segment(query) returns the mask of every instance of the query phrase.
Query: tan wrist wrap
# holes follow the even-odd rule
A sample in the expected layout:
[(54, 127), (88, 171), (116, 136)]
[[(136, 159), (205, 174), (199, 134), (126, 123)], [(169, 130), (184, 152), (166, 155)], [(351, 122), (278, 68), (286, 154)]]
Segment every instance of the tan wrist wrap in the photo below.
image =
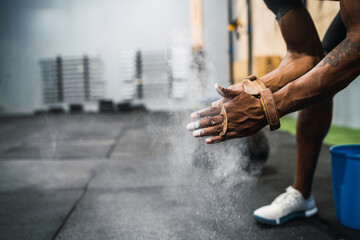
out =
[(276, 104), (271, 91), (269, 88), (267, 88), (260, 91), (260, 98), (263, 109), (270, 128), (270, 130), (275, 130), (279, 128), (280, 126), (280, 122), (278, 113), (276, 108)]
[(266, 87), (264, 83), (255, 76), (253, 75), (249, 75), (245, 80), (241, 82), (241, 84), (243, 87), (245, 92), (252, 95), (259, 95), (261, 90), (266, 89)]
[(218, 135), (221, 136), (222, 136), (226, 134), (228, 122), (227, 114), (226, 110), (222, 101), (219, 101), (218, 104), (221, 108), (220, 116), (221, 114), (224, 118), (223, 123), (222, 121), (222, 126), (223, 128), (220, 134)]

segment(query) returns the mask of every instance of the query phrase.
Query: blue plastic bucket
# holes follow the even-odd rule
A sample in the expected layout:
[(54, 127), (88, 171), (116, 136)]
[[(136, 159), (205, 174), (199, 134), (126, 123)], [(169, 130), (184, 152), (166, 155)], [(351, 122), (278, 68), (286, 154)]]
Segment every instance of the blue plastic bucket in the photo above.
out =
[(330, 151), (332, 155), (332, 172), (333, 194), (337, 218), (341, 224), (347, 227), (360, 230), (360, 145), (340, 145), (331, 147)]

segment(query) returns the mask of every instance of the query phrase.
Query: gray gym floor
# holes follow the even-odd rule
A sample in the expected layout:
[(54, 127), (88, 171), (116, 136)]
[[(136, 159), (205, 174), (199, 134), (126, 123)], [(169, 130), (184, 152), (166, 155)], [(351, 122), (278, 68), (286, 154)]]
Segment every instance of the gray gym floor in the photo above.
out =
[[(186, 129), (186, 123), (191, 120), (182, 114), (133, 112), (129, 113), (103, 115), (95, 114), (0, 117), (0, 239), (188, 239), (360, 239), (360, 232), (341, 226), (335, 216), (332, 194), (329, 146), (323, 146), (314, 181), (313, 191), (320, 213), (311, 219), (298, 219), (278, 227), (268, 227), (255, 222), (251, 214), (256, 208), (269, 203), (288, 186), (292, 183), (295, 163), (295, 137), (279, 131), (275, 132), (264, 131), (270, 146), (269, 158), (259, 175), (256, 168), (245, 171), (243, 166), (249, 162), (234, 146), (220, 145), (212, 147), (216, 161), (211, 167), (194, 164), (194, 153), (202, 149), (202, 140), (194, 139)], [(240, 141), (242, 152), (247, 145)]]

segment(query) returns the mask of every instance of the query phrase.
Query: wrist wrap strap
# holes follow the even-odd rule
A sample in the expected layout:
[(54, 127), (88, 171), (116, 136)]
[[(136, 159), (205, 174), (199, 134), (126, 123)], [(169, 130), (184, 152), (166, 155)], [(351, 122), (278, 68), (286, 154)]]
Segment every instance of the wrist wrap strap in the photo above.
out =
[(260, 91), (260, 98), (263, 109), (270, 128), (270, 130), (275, 130), (279, 128), (280, 126), (280, 122), (278, 113), (276, 109), (276, 104), (271, 91), (269, 88), (267, 88)]
[(266, 89), (266, 87), (264, 83), (255, 76), (253, 75), (249, 75), (245, 80), (241, 82), (241, 84), (243, 87), (245, 92), (252, 95), (259, 95), (261, 90)]
[(220, 134), (218, 135), (221, 136), (222, 136), (226, 134), (228, 122), (227, 114), (226, 110), (222, 101), (219, 101), (218, 104), (221, 108), (220, 116), (221, 114), (224, 118), (223, 123), (222, 121), (222, 126), (223, 128)]

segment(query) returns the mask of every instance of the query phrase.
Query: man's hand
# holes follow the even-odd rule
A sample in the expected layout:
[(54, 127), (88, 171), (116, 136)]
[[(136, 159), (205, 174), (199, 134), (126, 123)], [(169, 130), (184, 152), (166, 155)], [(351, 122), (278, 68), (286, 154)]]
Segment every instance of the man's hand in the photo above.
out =
[[(220, 87), (217, 83), (215, 86), (215, 89), (217, 92), (222, 98), (219, 100), (212, 103), (213, 108), (214, 107), (217, 106), (219, 101), (223, 101), (221, 102), (226, 103), (228, 102), (236, 96), (239, 94), (232, 94), (234, 95), (224, 93), (224, 92), (220, 90)], [(244, 91), (244, 89), (241, 82), (236, 84), (232, 85), (227, 88), (222, 88), (224, 91), (231, 90), (235, 92), (235, 93), (239, 93)], [(226, 96), (228, 97), (225, 97)]]
[(219, 106), (213, 106), (196, 112), (191, 114), (191, 119), (202, 119), (195, 122), (190, 123), (186, 126), (188, 130), (195, 130), (193, 133), (194, 137), (200, 137), (211, 136), (204, 141), (207, 143), (215, 143), (227, 140), (228, 139), (245, 137), (253, 134), (257, 132), (267, 125), (267, 121), (259, 99), (242, 91), (242, 87), (237, 89), (223, 88), (216, 84), (216, 91), (222, 96), (225, 103), (224, 106), (226, 110), (228, 119), (227, 131), (224, 136), (219, 136), (223, 128), (222, 124), (224, 117), (220, 115), (221, 109)]
[[(234, 97), (238, 95), (238, 93), (245, 91), (243, 84), (244, 82), (243, 80), (242, 82), (232, 85), (227, 88), (222, 88), (222, 91), (217, 83), (215, 86), (215, 88), (217, 92), (222, 98), (219, 100), (215, 102), (213, 102), (212, 106), (217, 106), (219, 101), (221, 101), (224, 103), (228, 102)], [(246, 80), (250, 80), (250, 84), (251, 85), (247, 84), (250, 88), (252, 90), (257, 88), (257, 84), (251, 84), (251, 82), (256, 80), (258, 78), (254, 75), (251, 75), (247, 77)], [(229, 93), (228, 94), (228, 90), (231, 90), (233, 94)]]

